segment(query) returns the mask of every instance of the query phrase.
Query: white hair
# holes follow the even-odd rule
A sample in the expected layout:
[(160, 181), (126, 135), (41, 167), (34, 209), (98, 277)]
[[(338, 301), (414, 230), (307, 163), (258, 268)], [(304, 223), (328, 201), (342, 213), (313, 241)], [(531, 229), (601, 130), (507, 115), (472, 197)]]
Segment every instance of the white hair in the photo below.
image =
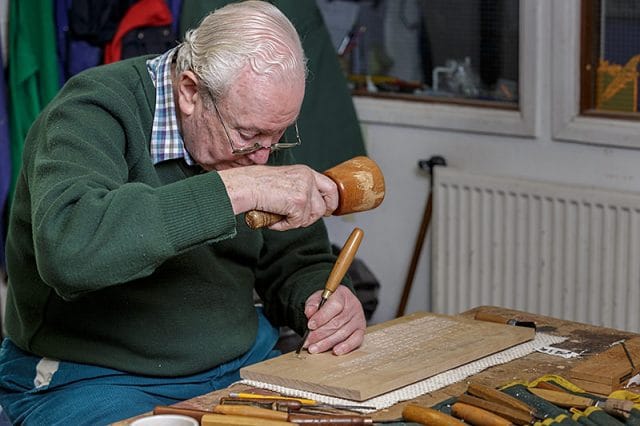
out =
[(214, 101), (223, 97), (234, 80), (247, 65), (257, 74), (288, 80), (307, 77), (307, 61), (297, 32), (292, 24), (279, 9), (264, 0), (247, 0), (229, 4), (207, 15), (197, 28), (188, 31), (177, 53), (176, 66), (178, 72), (190, 70), (196, 73)]

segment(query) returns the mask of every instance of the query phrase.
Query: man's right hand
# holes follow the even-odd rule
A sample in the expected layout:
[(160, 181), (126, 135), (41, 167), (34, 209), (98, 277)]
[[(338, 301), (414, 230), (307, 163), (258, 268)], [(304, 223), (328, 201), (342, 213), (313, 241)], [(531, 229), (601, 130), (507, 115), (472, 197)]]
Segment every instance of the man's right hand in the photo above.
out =
[(303, 165), (281, 166), (271, 166), (255, 165), (222, 170), (219, 174), (227, 189), (235, 214), (243, 213), (252, 210), (259, 210), (284, 215), (284, 219), (269, 227), (274, 230), (284, 230), (309, 226), (323, 216), (329, 216), (338, 207), (339, 195), (336, 185), (330, 178)]

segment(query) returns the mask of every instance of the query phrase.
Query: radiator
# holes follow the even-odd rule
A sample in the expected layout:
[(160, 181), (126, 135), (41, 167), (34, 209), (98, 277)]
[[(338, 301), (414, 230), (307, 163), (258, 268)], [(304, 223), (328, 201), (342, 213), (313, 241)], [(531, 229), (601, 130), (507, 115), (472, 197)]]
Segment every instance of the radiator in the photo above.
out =
[(449, 167), (435, 167), (434, 171), (433, 194), (431, 286), (431, 303), (434, 312), (452, 314), (481, 305), (493, 305), (597, 325), (638, 332), (640, 327), (640, 194), (512, 178), (472, 174)]

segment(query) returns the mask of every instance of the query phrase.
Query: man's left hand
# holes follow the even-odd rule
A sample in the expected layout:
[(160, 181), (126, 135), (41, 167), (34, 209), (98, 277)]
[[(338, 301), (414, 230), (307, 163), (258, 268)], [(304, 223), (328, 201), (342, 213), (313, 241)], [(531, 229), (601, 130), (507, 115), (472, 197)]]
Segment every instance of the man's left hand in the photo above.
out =
[(343, 355), (356, 349), (363, 343), (366, 325), (366, 320), (361, 303), (349, 288), (340, 285), (319, 311), (318, 308), (321, 298), (322, 291), (316, 292), (309, 297), (305, 304), (305, 314), (309, 320), (308, 325), (310, 331), (305, 346), (310, 353), (318, 353), (327, 351), (332, 349), (335, 355)]

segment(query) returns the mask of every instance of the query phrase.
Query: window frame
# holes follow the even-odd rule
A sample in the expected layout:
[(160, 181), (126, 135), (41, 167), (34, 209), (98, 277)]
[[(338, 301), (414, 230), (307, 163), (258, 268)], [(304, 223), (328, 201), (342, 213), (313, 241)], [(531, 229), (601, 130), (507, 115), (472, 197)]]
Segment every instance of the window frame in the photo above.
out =
[(595, 116), (591, 114), (581, 115), (581, 88), (583, 72), (582, 19), (583, 4), (586, 4), (585, 0), (553, 0), (551, 13), (552, 25), (552, 39), (554, 43), (552, 51), (552, 101), (551, 105), (552, 115), (552, 137), (557, 140), (608, 146), (640, 148), (640, 121), (632, 120), (610, 116)]
[(539, 128), (537, 112), (539, 100), (540, 75), (542, 68), (538, 60), (540, 49), (540, 39), (543, 32), (544, 19), (542, 15), (545, 3), (538, 0), (520, 0), (519, 17), (520, 32), (519, 43), (519, 109), (508, 109), (497, 107), (482, 107), (457, 103), (437, 102), (437, 98), (432, 98), (428, 101), (379, 98), (354, 94), (353, 99), (360, 121), (364, 123), (396, 125), (435, 129), (453, 130), (478, 133), (535, 137)]

